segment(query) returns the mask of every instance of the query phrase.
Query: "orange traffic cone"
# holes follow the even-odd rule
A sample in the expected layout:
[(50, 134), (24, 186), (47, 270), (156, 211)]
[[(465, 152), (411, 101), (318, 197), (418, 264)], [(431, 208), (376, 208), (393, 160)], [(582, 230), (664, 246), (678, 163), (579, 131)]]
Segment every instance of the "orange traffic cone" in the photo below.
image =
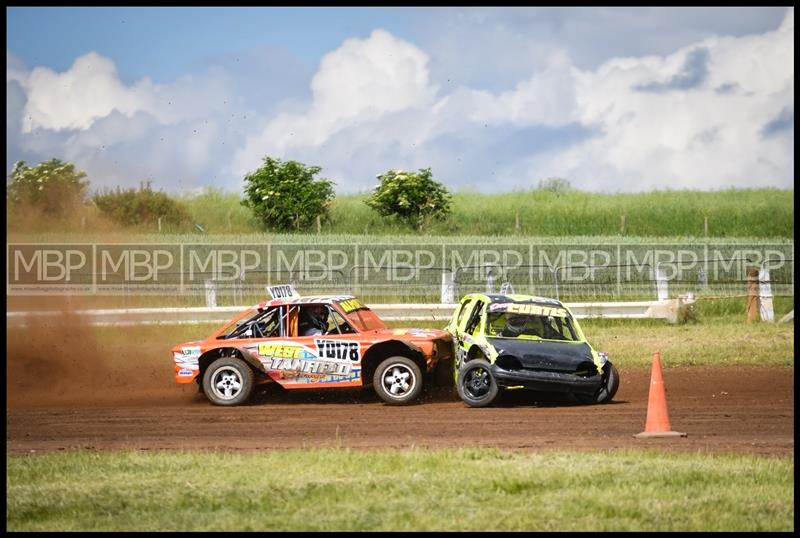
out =
[(646, 425), (644, 432), (634, 435), (634, 437), (639, 438), (676, 437), (686, 437), (686, 433), (671, 431), (671, 427), (668, 415), (665, 390), (660, 361), (660, 352), (655, 352), (653, 359)]

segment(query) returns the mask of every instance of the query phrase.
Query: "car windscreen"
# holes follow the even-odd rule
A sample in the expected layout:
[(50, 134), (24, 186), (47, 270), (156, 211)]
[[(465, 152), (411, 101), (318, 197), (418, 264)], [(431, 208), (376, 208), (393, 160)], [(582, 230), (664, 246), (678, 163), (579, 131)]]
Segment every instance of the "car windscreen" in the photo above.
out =
[(357, 299), (348, 299), (338, 302), (348, 321), (359, 331), (367, 331), (387, 328), (382, 319)]
[(570, 317), (566, 316), (544, 315), (505, 311), (488, 312), (486, 331), (487, 336), (495, 336), (511, 338), (526, 338), (531, 339), (538, 338), (552, 340), (577, 341), (578, 337), (574, 328)]

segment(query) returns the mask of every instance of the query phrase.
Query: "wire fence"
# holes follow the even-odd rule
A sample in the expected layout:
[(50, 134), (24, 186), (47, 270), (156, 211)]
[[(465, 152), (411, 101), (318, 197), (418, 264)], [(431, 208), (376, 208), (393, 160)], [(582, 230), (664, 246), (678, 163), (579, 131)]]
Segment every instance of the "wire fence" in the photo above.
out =
[(73, 283), (94, 286), (95, 292), (129, 296), (146, 295), (205, 298), (205, 304), (246, 304), (264, 300), (267, 286), (291, 283), (304, 295), (353, 294), (368, 302), (453, 303), (465, 294), (479, 292), (498, 292), (505, 283), (516, 293), (551, 297), (570, 302), (595, 301), (630, 301), (672, 298), (690, 293), (697, 297), (739, 297), (746, 295), (751, 273), (758, 272), (757, 283), (769, 287), (773, 296), (794, 296), (793, 259), (784, 259), (770, 269), (770, 259), (758, 264), (744, 256), (725, 259), (694, 260), (690, 263), (677, 262), (653, 264), (643, 263), (593, 265), (581, 264), (552, 266), (546, 264), (526, 265), (480, 264), (464, 265), (456, 268), (421, 266), (411, 264), (355, 265), (345, 270), (314, 267), (288, 270), (251, 270), (237, 274), (223, 271), (160, 272), (157, 281), (142, 287), (135, 274), (105, 272), (101, 275), (89, 273), (73, 273)]

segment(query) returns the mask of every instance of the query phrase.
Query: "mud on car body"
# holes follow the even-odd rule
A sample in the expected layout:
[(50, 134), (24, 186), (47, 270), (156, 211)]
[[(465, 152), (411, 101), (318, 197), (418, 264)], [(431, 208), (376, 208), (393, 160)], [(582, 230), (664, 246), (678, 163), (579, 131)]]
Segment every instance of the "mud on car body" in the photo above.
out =
[(605, 353), (595, 351), (586, 339), (577, 321), (567, 307), (556, 299), (515, 294), (477, 294), (463, 296), (446, 329), (453, 337), (455, 352), (453, 373), (459, 395), (466, 404), (473, 407), (489, 406), (504, 389), (519, 388), (549, 392), (570, 392), (582, 403), (607, 403), (613, 399), (619, 384), (618, 372)]
[(452, 342), (449, 334), (443, 330), (391, 329), (371, 310), (352, 295), (301, 297), (289, 285), (270, 288), (273, 299), (258, 304), (237, 316), (205, 339), (177, 345), (172, 349), (176, 382), (182, 384), (195, 382), (210, 401), (218, 405), (238, 405), (247, 401), (257, 385), (277, 383), (286, 389), (354, 387), (372, 384), (377, 394), (388, 404), (405, 404), (415, 399), (421, 392), (425, 377), (442, 367), (448, 368), (452, 353)]

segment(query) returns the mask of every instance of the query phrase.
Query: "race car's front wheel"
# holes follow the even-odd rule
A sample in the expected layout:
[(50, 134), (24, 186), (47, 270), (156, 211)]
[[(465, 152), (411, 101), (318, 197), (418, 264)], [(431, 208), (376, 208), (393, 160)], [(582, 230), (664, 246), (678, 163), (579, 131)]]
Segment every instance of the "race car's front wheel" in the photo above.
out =
[(373, 378), (373, 385), (378, 396), (388, 404), (397, 405), (405, 404), (416, 398), (422, 389), (422, 374), (418, 365), (412, 359), (402, 356), (393, 356), (384, 360), (378, 365)]
[(457, 387), (458, 393), (462, 400), (470, 407), (483, 407), (491, 405), (496, 399), (500, 392), (499, 388), (491, 372), (491, 367), (487, 361), (481, 359), (477, 359), (465, 363), (460, 369), (458, 374)]
[(254, 383), (254, 377), (253, 372), (247, 363), (237, 357), (223, 357), (213, 362), (206, 370), (203, 377), (203, 389), (206, 396), (213, 404), (225, 406), (239, 405), (247, 401), (252, 394)]
[(602, 383), (596, 394), (575, 394), (576, 399), (583, 404), (604, 404), (610, 402), (617, 392), (619, 385), (619, 375), (615, 366), (609, 360), (603, 368), (604, 372), (602, 378)]

